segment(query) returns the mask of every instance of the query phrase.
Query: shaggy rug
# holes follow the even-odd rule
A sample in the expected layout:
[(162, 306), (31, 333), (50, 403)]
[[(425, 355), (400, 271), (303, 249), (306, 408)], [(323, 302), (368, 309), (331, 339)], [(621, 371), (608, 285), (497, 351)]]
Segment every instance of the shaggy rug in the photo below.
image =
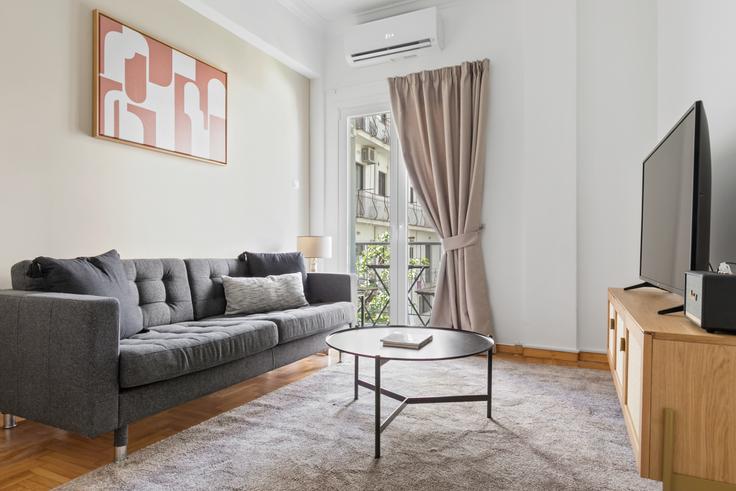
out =
[[(290, 490), (401, 489), (586, 490), (661, 490), (659, 483), (639, 478), (610, 374), (595, 370), (526, 364), (500, 360), (494, 362), (493, 422), (485, 418), (485, 402), (458, 403), (408, 406), (382, 434), (382, 458), (373, 459), (373, 392), (360, 388), (360, 400), (353, 402), (352, 365), (348, 362), (324, 370), (130, 455), (123, 464), (109, 464), (61, 487), (68, 490), (111, 489), (207, 489)], [(445, 395), (461, 393), (483, 393), (486, 381), (484, 357), (473, 357), (459, 360), (429, 363), (389, 362), (382, 370), (382, 386), (406, 395)], [(361, 360), (362, 378), (372, 380), (373, 362)], [(383, 397), (383, 415), (387, 415), (399, 403)]]

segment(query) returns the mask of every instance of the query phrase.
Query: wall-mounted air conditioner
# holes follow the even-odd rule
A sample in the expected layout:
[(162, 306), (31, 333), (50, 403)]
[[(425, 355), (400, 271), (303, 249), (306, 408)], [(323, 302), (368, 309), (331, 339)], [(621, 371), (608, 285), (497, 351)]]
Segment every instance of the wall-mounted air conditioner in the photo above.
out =
[(436, 7), (432, 7), (400, 15), (371, 22), (352, 27), (346, 34), (344, 44), (346, 61), (353, 66), (360, 66), (373, 64), (415, 56), (419, 54), (434, 51), (442, 50), (441, 28)]
[(375, 147), (363, 147), (361, 150), (361, 158), (362, 162), (372, 164), (376, 162), (375, 157)]

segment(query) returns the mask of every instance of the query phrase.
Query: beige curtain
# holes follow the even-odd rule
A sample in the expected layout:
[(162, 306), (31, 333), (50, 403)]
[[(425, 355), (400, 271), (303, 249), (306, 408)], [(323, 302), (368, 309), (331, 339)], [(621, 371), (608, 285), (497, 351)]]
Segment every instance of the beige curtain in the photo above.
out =
[(431, 319), (431, 325), (457, 328), (492, 335), (490, 305), (482, 251), (480, 243), (481, 212), (485, 163), (485, 138), (489, 61), (483, 60), (389, 79), (392, 110), (409, 176), (415, 191), (442, 240), (444, 249)]

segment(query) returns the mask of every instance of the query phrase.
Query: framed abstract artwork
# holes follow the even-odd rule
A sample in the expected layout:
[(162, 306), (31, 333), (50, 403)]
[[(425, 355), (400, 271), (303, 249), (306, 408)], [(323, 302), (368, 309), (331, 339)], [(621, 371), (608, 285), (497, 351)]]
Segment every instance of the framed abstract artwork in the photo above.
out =
[(93, 133), (96, 137), (223, 165), (227, 163), (227, 73), (120, 22), (98, 11), (94, 11), (94, 110)]

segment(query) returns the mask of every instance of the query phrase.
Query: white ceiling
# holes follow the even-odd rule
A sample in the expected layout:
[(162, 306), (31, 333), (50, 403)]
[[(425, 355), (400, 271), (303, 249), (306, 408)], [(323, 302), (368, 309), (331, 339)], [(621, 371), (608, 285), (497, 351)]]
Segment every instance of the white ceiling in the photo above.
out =
[(315, 13), (328, 22), (338, 20), (350, 16), (376, 9), (403, 3), (407, 3), (405, 1), (389, 0), (302, 0), (302, 2), (312, 9)]
[(419, 0), (277, 0), (284, 6), (304, 19), (316, 23), (330, 23), (343, 20), (354, 17), (361, 14), (365, 14), (410, 4), (416, 3), (420, 3)]

